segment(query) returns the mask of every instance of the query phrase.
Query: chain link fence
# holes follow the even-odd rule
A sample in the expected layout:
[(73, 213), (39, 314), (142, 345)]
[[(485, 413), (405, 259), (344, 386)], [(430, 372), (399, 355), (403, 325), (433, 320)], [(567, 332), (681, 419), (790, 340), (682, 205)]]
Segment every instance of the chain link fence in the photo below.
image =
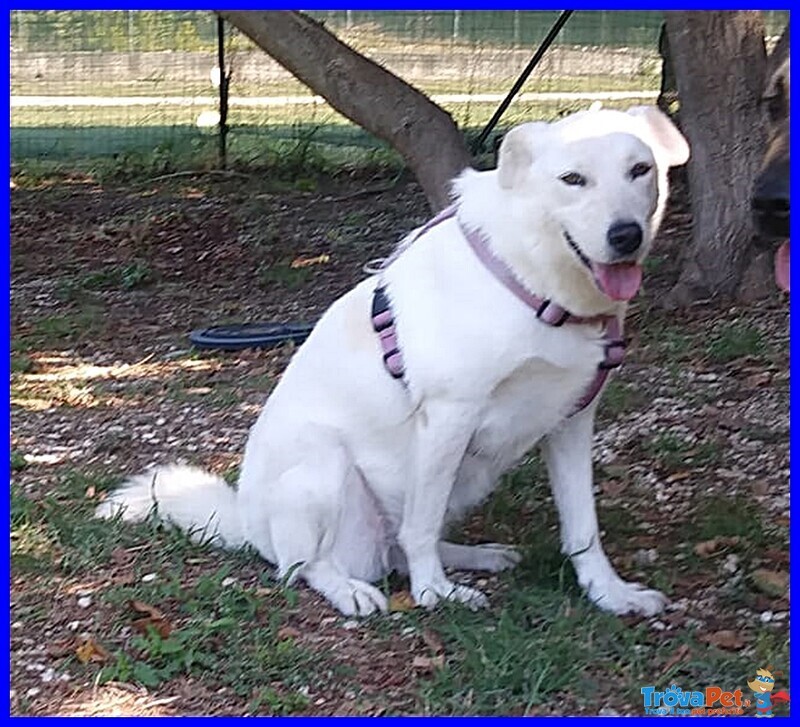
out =
[[(382, 144), (341, 116), (229, 24), (220, 29), (214, 13), (193, 11), (12, 11), (11, 16), (11, 159), (75, 160), (108, 155), (146, 154), (192, 165), (216, 164), (220, 95), (219, 49), (222, 44), (229, 79), (228, 160), (239, 165), (260, 164), (288, 143), (295, 150), (324, 146), (330, 153), (379, 155), (388, 153)], [(431, 96), (452, 114), (466, 134), (477, 132), (485, 125), (559, 15), (548, 11), (451, 11), (447, 12), (331, 11), (310, 13), (348, 43)], [(575, 11), (503, 117), (501, 126), (568, 113), (599, 100), (610, 106), (655, 101), (661, 86), (661, 62), (657, 45), (664, 14), (654, 11)], [(787, 21), (788, 12), (770, 11), (764, 14), (769, 34), (778, 35)]]

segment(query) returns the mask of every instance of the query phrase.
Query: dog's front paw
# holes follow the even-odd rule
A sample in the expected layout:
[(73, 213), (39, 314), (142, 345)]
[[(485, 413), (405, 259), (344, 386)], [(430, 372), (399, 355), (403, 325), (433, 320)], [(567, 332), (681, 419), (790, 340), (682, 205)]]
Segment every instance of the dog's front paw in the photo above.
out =
[(586, 592), (590, 600), (602, 609), (618, 615), (637, 614), (649, 617), (663, 610), (668, 602), (666, 596), (658, 591), (646, 588), (640, 584), (626, 581), (621, 579), (603, 553), (588, 553), (573, 557), (579, 583)]
[(479, 590), (454, 583), (446, 579), (432, 583), (425, 584), (419, 587), (412, 587), (412, 595), (416, 604), (429, 609), (434, 607), (441, 600), (449, 600), (463, 603), (473, 610), (487, 607), (489, 603), (488, 598)]
[(597, 606), (616, 615), (637, 614), (649, 617), (661, 612), (668, 603), (667, 597), (662, 593), (652, 589), (648, 589), (637, 583), (625, 581), (614, 574), (613, 578), (602, 584), (593, 581), (588, 590), (588, 596)]

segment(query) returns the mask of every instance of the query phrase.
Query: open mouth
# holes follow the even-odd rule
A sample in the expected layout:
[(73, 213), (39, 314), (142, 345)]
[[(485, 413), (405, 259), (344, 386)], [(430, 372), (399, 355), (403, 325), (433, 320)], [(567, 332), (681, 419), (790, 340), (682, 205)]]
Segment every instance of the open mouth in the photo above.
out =
[(564, 236), (570, 248), (576, 255), (581, 262), (592, 274), (595, 283), (600, 290), (612, 300), (627, 301), (633, 298), (641, 287), (642, 277), (642, 270), (641, 265), (635, 262), (622, 262), (609, 264), (593, 261), (586, 256), (569, 233), (563, 229)]

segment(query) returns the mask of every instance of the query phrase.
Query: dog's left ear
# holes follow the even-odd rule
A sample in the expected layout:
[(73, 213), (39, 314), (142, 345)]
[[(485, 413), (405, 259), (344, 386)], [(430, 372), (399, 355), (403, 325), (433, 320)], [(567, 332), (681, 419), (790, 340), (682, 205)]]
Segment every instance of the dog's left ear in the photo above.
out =
[(655, 151), (659, 152), (669, 167), (684, 165), (688, 160), (690, 155), (690, 147), (685, 138), (672, 122), (669, 117), (655, 106), (637, 106), (629, 109), (627, 113), (640, 119), (645, 126), (648, 140)]

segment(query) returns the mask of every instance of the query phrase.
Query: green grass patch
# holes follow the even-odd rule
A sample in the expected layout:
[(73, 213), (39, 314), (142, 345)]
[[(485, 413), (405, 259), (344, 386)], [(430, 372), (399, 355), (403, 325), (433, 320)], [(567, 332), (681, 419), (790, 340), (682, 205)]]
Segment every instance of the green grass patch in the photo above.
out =
[(314, 271), (309, 267), (292, 267), (290, 263), (277, 263), (272, 265), (263, 265), (259, 267), (258, 274), (258, 278), (262, 286), (271, 286), (278, 285), (284, 287), (289, 290), (296, 290), (308, 282), (314, 276)]
[(740, 537), (745, 539), (755, 547), (767, 547), (772, 543), (775, 532), (772, 528), (765, 528), (758, 504), (741, 495), (733, 497), (714, 496), (702, 499), (697, 505), (690, 522), (685, 525), (684, 538), (691, 542), (707, 541), (719, 537)]
[(154, 280), (154, 274), (148, 263), (140, 258), (123, 265), (116, 265), (85, 275), (80, 281), (81, 286), (90, 290), (105, 290), (116, 289), (129, 290), (146, 285)]
[(103, 323), (102, 309), (96, 305), (88, 303), (75, 310), (66, 312), (62, 314), (46, 316), (33, 321), (26, 332), (15, 337), (15, 350), (21, 353), (36, 346), (43, 346), (62, 345), (86, 336), (98, 331)]
[(159, 382), (163, 395), (174, 401), (181, 402), (200, 402), (218, 408), (225, 408), (235, 406), (241, 402), (241, 392), (240, 387), (226, 383), (217, 383), (209, 384), (202, 380), (174, 376), (163, 385)]
[[(105, 599), (123, 615), (124, 605), (134, 600), (163, 609), (174, 623), (174, 629), (165, 636), (151, 625), (145, 633), (134, 636), (124, 648), (114, 652), (112, 664), (100, 669), (99, 681), (134, 681), (148, 687), (155, 687), (179, 675), (201, 676), (210, 671), (237, 695), (257, 698), (266, 684), (278, 681), (284, 689), (305, 686), (314, 676), (319, 657), (300, 647), (280, 630), (286, 619), (286, 609), (293, 598), (279, 588), (267, 595), (226, 580), (233, 571), (230, 563), (188, 584), (178, 568), (166, 582), (114, 588), (105, 593)], [(273, 713), (290, 713), (305, 706), (302, 695), (290, 689), (286, 703), (280, 699), (274, 704), (257, 699), (258, 708), (269, 707)]]
[(23, 453), (16, 449), (11, 451), (10, 456), (10, 468), (12, 472), (18, 472), (24, 470), (28, 465)]
[(727, 363), (746, 356), (756, 357), (768, 352), (766, 343), (760, 331), (751, 325), (737, 322), (718, 327), (707, 341), (706, 352), (712, 362), (717, 363)]
[[(223, 555), (209, 546), (193, 542), (185, 533), (164, 529), (152, 522), (137, 524), (92, 519), (97, 494), (115, 485), (115, 479), (86, 473), (68, 470), (50, 493), (34, 502), (12, 483), (11, 522), (12, 568), (16, 575), (26, 575), (45, 589), (50, 575), (93, 580), (106, 568), (120, 568), (114, 557), (126, 549), (139, 554), (129, 566), (133, 576), (123, 585), (112, 586), (94, 594), (102, 609), (100, 637), (111, 657), (102, 665), (79, 665), (73, 656), (65, 657), (64, 666), (93, 673), (98, 682), (119, 681), (155, 688), (183, 674), (231, 689), (234, 694), (247, 699), (250, 713), (279, 715), (296, 713), (309, 707), (305, 689), (326, 679), (341, 679), (336, 664), (298, 644), (292, 631), (283, 630), (297, 603), (297, 591), (270, 580), (266, 569), (260, 580), (245, 585), (230, 577), (259, 559), (249, 549)], [(139, 601), (157, 609), (169, 620), (170, 629), (160, 630), (156, 622), (126, 637), (114, 636), (142, 615), (131, 610), (131, 601)], [(47, 620), (47, 606), (40, 605), (39, 614), (29, 596), (21, 606), (27, 621), (35, 617)], [(208, 560), (200, 571), (188, 563)], [(155, 580), (142, 579), (148, 573), (157, 573)]]
[(723, 446), (715, 440), (690, 441), (672, 432), (664, 432), (644, 442), (643, 449), (648, 456), (654, 459), (661, 468), (671, 471), (690, 468), (715, 466), (721, 462), (723, 457)]
[(18, 374), (29, 373), (35, 369), (35, 361), (28, 355), (24, 353), (12, 353), (10, 367), (11, 374)]
[(630, 412), (636, 411), (644, 407), (647, 402), (647, 395), (636, 387), (616, 379), (611, 379), (603, 392), (599, 407), (599, 417), (606, 419), (613, 419)]

